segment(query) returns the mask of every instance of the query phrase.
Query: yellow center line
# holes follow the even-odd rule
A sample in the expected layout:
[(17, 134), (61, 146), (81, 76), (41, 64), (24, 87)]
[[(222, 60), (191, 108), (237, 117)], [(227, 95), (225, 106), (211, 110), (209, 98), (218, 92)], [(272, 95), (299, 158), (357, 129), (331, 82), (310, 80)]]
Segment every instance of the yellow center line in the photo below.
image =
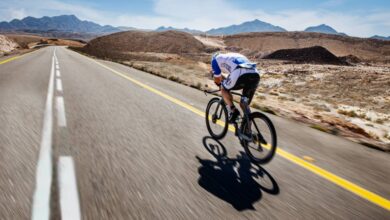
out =
[(19, 58), (23, 56), (18, 55), (13, 57), (0, 61), (0, 65), (11, 61)]
[[(288, 152), (279, 148), (276, 150), (276, 154), (310, 171), (351, 192), (381, 207), (389, 211), (390, 211), (390, 201), (353, 183), (319, 167), (308, 162)], [(186, 103), (164, 93), (128, 76), (109, 67), (95, 60), (88, 57), (89, 59), (108, 70), (109, 70), (117, 75), (122, 77), (170, 101), (191, 111), (205, 118), (205, 112), (202, 111)], [(233, 126), (229, 125), (229, 130), (233, 132), (235, 131)]]
[(35, 50), (33, 50), (29, 52), (19, 55), (17, 55), (13, 57), (0, 61), (0, 65), (3, 64), (7, 63), (14, 60), (18, 59), (28, 54), (32, 54), (34, 52), (38, 51), (39, 49)]

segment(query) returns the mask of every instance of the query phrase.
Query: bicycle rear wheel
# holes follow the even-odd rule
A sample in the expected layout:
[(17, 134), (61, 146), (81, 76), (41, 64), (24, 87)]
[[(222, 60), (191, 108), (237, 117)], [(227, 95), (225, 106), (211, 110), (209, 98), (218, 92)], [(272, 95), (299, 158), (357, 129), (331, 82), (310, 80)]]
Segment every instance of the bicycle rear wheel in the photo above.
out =
[(264, 164), (269, 162), (273, 157), (275, 153), (277, 146), (277, 138), (275, 129), (270, 119), (265, 115), (259, 112), (254, 112), (249, 115), (250, 123), (250, 128), (248, 131), (248, 126), (246, 122), (243, 122), (241, 129), (242, 132), (251, 133), (252, 135), (252, 141), (249, 141), (242, 139), (241, 142), (246, 152), (252, 161), (253, 162), (259, 164)]
[(226, 135), (228, 127), (228, 115), (227, 110), (223, 102), (221, 102), (221, 99), (215, 97), (210, 100), (207, 106), (206, 111), (206, 123), (207, 129), (209, 133), (213, 138), (217, 139), (221, 139)]

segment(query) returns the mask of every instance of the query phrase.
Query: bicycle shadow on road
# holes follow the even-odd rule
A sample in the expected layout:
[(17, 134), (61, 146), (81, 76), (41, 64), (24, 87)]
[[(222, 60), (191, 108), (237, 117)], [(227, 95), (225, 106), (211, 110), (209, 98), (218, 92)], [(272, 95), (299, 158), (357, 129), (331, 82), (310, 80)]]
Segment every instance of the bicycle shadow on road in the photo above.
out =
[(279, 194), (279, 186), (273, 177), (264, 169), (261, 166), (252, 164), (250, 160), (242, 150), (240, 153), (235, 159), (227, 157), (227, 152), (225, 146), (220, 142), (210, 137), (203, 137), (203, 146), (215, 157), (216, 161), (214, 160), (202, 159), (196, 156), (201, 165), (198, 169), (200, 176), (198, 180), (198, 184), (207, 191), (219, 198), (231, 204), (237, 211), (251, 210), (255, 210), (253, 204), (261, 199), (263, 191), (264, 192), (275, 195)]

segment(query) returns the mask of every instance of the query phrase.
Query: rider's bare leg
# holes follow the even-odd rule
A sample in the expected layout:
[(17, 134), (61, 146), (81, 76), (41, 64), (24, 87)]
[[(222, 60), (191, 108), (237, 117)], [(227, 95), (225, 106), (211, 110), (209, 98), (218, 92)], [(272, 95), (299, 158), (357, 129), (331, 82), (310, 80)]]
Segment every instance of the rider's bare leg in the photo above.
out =
[(233, 103), (233, 98), (231, 93), (223, 88), (222, 86), (221, 88), (221, 93), (223, 98), (225, 102), (228, 106), (232, 107), (234, 106)]
[[(221, 89), (221, 93), (224, 100), (227, 105), (232, 109), (234, 108), (233, 99), (233, 97), (231, 93), (223, 88), (222, 86)], [(240, 106), (243, 111), (245, 111), (245, 105), (241, 102), (240, 101)]]

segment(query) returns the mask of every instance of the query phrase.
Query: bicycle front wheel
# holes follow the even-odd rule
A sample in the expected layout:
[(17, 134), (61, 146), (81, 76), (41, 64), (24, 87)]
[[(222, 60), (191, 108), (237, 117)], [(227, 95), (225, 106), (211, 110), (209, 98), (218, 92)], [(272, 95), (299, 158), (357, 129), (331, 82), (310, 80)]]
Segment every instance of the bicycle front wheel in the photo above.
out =
[(252, 161), (253, 162), (259, 164), (264, 164), (269, 162), (273, 157), (275, 153), (277, 146), (277, 138), (275, 129), (270, 119), (265, 115), (259, 112), (252, 112), (249, 117), (250, 120), (249, 127), (247, 123), (243, 122), (242, 126), (241, 131), (247, 134), (251, 134), (252, 141), (248, 141), (243, 139), (241, 142), (246, 152)]
[(228, 128), (228, 115), (227, 110), (224, 104), (221, 100), (220, 98), (212, 98), (209, 102), (206, 109), (206, 123), (207, 129), (209, 133), (213, 138), (217, 139), (221, 139), (226, 135)]

